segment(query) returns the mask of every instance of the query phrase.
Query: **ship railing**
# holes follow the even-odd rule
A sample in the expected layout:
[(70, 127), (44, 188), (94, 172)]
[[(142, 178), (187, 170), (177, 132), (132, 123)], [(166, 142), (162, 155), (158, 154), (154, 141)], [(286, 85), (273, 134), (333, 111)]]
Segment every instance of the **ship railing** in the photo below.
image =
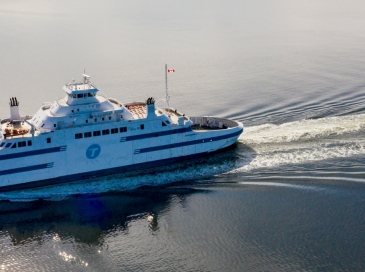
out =
[(184, 114), (180, 112), (176, 109), (172, 108), (163, 108), (164, 112), (165, 110), (166, 115), (173, 115), (177, 117), (181, 117), (181, 116), (185, 118), (183, 119), (187, 121), (188, 119), (189, 121), (189, 117)]
[(86, 82), (77, 82), (65, 83), (65, 85), (68, 89), (72, 90), (76, 90), (77, 88), (77, 86), (85, 86), (85, 88), (84, 90), (92, 89), (94, 88), (96, 89), (97, 87), (94, 83), (89, 80)]
[(215, 129), (224, 129), (236, 127), (238, 126), (238, 123), (232, 120), (226, 119), (225, 118), (211, 117), (206, 116), (204, 117), (190, 117), (190, 121), (191, 120), (193, 124), (192, 126), (196, 126), (204, 128), (205, 127)]

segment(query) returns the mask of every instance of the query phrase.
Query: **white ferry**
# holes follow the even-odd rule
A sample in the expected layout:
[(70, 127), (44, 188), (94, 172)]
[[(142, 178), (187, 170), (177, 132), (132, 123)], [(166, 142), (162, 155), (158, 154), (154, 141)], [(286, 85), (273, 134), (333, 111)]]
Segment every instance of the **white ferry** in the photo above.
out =
[(0, 192), (44, 186), (107, 175), (149, 167), (153, 167), (188, 159), (199, 157), (234, 144), (239, 136), (243, 131), (243, 123), (216, 117), (189, 117), (170, 107), (168, 103), (167, 84), (167, 73), (166, 77), (166, 99), (164, 107), (156, 108), (154, 98), (148, 98), (146, 102), (133, 102), (124, 104), (113, 98), (108, 98), (100, 92), (90, 80), (88, 75), (83, 74), (83, 80), (80, 84), (73, 81), (63, 87), (66, 96), (51, 103), (44, 103), (37, 113), (32, 116), (19, 116), (19, 103), (16, 98), (10, 98), (10, 118), (1, 120), (0, 131)]

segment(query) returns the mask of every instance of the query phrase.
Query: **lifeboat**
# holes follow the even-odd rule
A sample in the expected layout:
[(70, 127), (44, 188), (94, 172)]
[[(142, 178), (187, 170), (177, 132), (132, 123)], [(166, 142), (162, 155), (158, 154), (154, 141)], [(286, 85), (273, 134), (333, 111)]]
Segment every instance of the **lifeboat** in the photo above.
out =
[(6, 126), (5, 131), (6, 136), (14, 136), (21, 135), (25, 134), (29, 132), (29, 129), (23, 126), (23, 123), (20, 123), (14, 124), (10, 122), (8, 122)]

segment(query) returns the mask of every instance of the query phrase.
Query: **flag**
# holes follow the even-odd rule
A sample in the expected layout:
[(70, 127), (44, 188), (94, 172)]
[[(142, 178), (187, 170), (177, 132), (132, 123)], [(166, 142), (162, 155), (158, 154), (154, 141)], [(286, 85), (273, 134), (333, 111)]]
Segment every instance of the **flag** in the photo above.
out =
[(170, 73), (174, 73), (176, 71), (173, 69), (168, 69), (167, 72)]

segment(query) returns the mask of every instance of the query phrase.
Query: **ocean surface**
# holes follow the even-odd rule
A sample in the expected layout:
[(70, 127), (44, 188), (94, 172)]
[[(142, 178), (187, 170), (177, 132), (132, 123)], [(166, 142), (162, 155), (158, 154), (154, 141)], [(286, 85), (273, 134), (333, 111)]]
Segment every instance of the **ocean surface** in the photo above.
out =
[(365, 271), (365, 2), (361, 0), (237, 1), (209, 0), (176, 2), (164, 0), (108, 1), (20, 1), (0, 0), (0, 119), (9, 117), (9, 98), (16, 96), (20, 102), (20, 115), (33, 115), (42, 104), (64, 96), (63, 85), (73, 79), (80, 80), (84, 70), (102, 92), (123, 102), (142, 101), (153, 95), (161, 106), (165, 90), (164, 64), (177, 72), (169, 75), (170, 105), (191, 116), (220, 116), (244, 122), (245, 130), (234, 146), (201, 159), (148, 170), (132, 172), (64, 185), (16, 192), (0, 193), (0, 271)]

